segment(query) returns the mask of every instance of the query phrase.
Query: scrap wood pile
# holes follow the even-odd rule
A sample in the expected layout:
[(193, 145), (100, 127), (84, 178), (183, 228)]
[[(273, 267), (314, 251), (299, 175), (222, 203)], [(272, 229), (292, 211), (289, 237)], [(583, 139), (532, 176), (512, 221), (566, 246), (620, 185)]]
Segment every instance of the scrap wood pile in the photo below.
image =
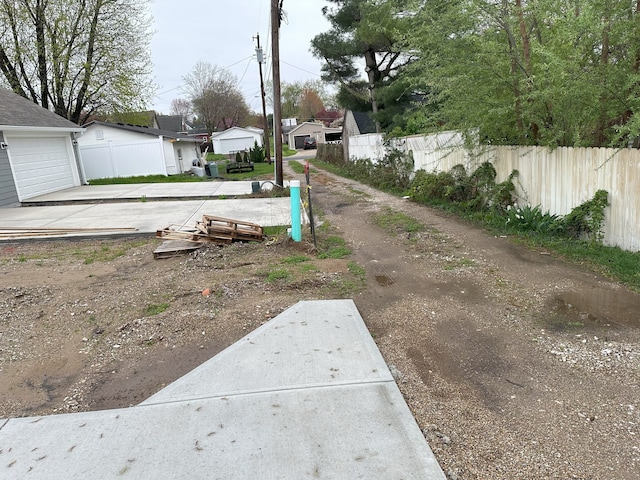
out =
[(203, 215), (202, 220), (197, 222), (194, 228), (170, 226), (156, 231), (156, 237), (167, 240), (154, 251), (154, 258), (164, 258), (195, 250), (207, 243), (226, 244), (239, 241), (264, 241), (263, 228), (258, 224), (209, 215)]

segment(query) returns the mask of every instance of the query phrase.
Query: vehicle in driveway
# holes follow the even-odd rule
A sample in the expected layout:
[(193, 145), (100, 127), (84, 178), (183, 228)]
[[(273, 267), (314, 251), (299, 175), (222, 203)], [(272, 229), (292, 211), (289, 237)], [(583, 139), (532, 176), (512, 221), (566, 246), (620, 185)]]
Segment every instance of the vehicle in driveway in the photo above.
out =
[(311, 149), (316, 149), (317, 147), (317, 143), (315, 138), (313, 137), (306, 137), (304, 140), (303, 146), (304, 150)]

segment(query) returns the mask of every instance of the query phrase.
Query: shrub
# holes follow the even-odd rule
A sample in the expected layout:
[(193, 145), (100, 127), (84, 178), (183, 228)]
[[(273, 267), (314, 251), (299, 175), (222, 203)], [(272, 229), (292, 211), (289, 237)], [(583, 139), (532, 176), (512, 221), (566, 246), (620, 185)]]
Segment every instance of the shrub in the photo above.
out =
[(595, 193), (594, 198), (574, 208), (569, 214), (564, 217), (564, 227), (568, 236), (578, 239), (586, 238), (596, 243), (602, 243), (603, 237), (604, 211), (606, 207), (610, 205), (608, 201), (608, 192), (605, 190), (599, 190)]
[(514, 206), (506, 210), (505, 226), (510, 230), (522, 232), (533, 232), (546, 235), (556, 235), (563, 232), (564, 228), (562, 218), (556, 215), (553, 215), (548, 212), (543, 213), (540, 206), (530, 207), (532, 206)]
[(264, 146), (259, 146), (257, 142), (255, 142), (253, 147), (249, 151), (249, 160), (254, 163), (263, 163), (266, 159), (266, 152)]
[(429, 204), (438, 204), (448, 200), (449, 193), (455, 189), (455, 180), (453, 175), (448, 172), (430, 173), (420, 169), (416, 174), (411, 184), (409, 192), (411, 198), (417, 202)]

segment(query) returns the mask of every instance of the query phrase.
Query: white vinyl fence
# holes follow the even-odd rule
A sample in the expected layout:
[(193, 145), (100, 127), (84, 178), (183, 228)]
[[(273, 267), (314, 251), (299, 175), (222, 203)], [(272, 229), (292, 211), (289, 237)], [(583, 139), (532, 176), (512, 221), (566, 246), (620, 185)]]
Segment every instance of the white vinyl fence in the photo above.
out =
[(161, 143), (155, 139), (150, 141), (114, 145), (110, 142), (104, 145), (90, 146), (80, 146), (80, 153), (82, 166), (86, 180), (101, 178), (123, 177), (158, 174), (167, 175)]
[[(497, 170), (497, 182), (505, 181), (514, 169), (520, 173), (514, 181), (519, 203), (523, 205), (539, 206), (544, 212), (548, 211), (553, 214), (565, 215), (577, 206), (593, 198), (597, 190), (603, 189), (609, 192), (610, 206), (605, 210), (604, 243), (631, 251), (640, 251), (640, 149), (576, 148), (563, 147), (552, 150), (545, 147), (515, 147), (505, 146), (487, 147), (471, 152), (465, 148), (462, 136), (455, 132), (442, 132), (434, 135), (407, 137), (395, 140), (395, 146), (413, 155), (415, 168), (431, 172), (447, 171), (457, 164), (463, 164), (469, 173), (486, 161), (491, 162)], [(369, 134), (366, 140), (373, 146), (367, 153), (361, 140), (355, 137), (359, 155), (355, 157), (349, 140), (350, 158), (370, 158), (375, 162), (384, 156), (384, 149), (381, 135)]]

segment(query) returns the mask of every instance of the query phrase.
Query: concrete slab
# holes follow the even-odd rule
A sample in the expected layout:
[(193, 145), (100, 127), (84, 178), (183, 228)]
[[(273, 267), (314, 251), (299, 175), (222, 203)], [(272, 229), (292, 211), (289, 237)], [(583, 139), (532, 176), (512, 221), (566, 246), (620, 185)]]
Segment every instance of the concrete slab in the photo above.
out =
[[(213, 181), (207, 182), (158, 183), (140, 184), (94, 185), (85, 185), (31, 198), (24, 201), (24, 205), (33, 204), (99, 200), (135, 200), (143, 198), (151, 199), (158, 198), (202, 198), (226, 196), (246, 195), (252, 193), (252, 181)], [(272, 188), (272, 183), (267, 181), (260, 181), (266, 190)]]
[(209, 395), (212, 390), (221, 395), (233, 395), (243, 393), (379, 382), (394, 382), (391, 374), (364, 324), (354, 303), (350, 300), (300, 302), (189, 373), (146, 400), (143, 404), (191, 400)]
[[(290, 224), (290, 198), (256, 199), (242, 199), (166, 201), (111, 203), (101, 203), (31, 207), (7, 208), (0, 208), (0, 229), (21, 228), (43, 228), (112, 229), (115, 234), (121, 229), (134, 229), (136, 233), (151, 233), (171, 225), (182, 225), (193, 228), (197, 220), (201, 220), (203, 214), (207, 214), (256, 223), (264, 227)], [(86, 231), (68, 235), (87, 235), (92, 232)]]
[[(83, 231), (60, 233), (37, 232), (32, 234), (21, 232), (19, 238), (29, 238), (108, 235), (122, 233), (151, 233), (171, 225), (194, 227), (204, 214), (229, 218), (258, 224), (264, 227), (290, 225), (290, 198), (243, 199), (229, 198), (220, 201), (214, 198), (240, 196), (252, 193), (252, 181), (227, 181), (218, 182), (81, 186), (33, 198), (22, 203), (35, 206), (12, 208), (0, 208), (0, 229), (6, 230), (15, 229), (17, 234), (20, 229), (85, 229)], [(260, 181), (266, 190), (274, 187), (270, 182)], [(302, 211), (302, 223), (308, 222)], [(12, 240), (11, 236), (0, 240)], [(162, 200), (146, 201), (152, 199)]]
[(275, 478), (297, 480), (302, 478), (367, 479), (422, 479), (445, 480), (444, 475), (415, 422), (353, 303), (344, 300), (301, 302), (138, 406), (126, 409), (42, 417), (12, 419), (0, 425), (0, 477), (18, 479), (92, 478), (219, 479)]

